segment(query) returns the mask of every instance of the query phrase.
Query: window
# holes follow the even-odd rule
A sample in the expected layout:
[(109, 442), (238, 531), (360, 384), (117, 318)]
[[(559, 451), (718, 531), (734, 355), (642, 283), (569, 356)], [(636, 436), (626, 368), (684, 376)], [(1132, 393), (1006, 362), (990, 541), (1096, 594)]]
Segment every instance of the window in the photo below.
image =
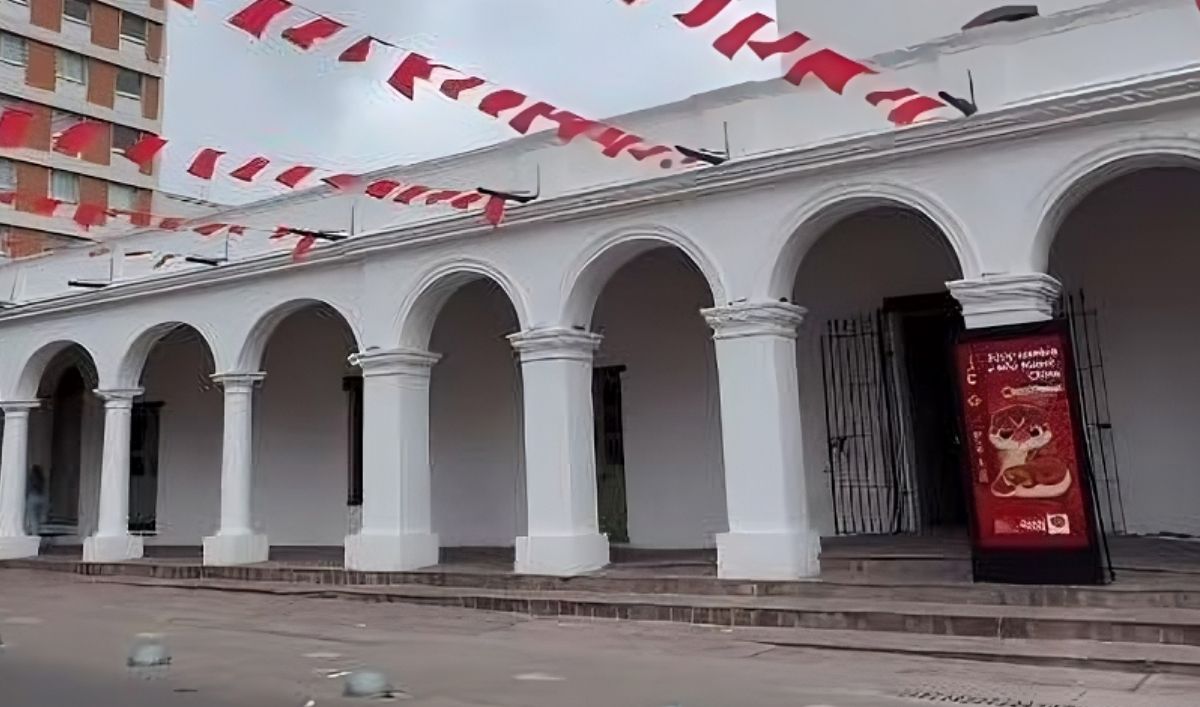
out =
[(86, 24), (90, 23), (90, 15), (91, 5), (89, 0), (63, 0), (63, 17), (66, 19)]
[(142, 136), (141, 131), (133, 128), (121, 125), (113, 125), (112, 143), (112, 151), (122, 151), (127, 149), (138, 142)]
[(146, 19), (128, 12), (123, 12), (121, 17), (120, 36), (125, 39), (139, 43), (145, 44), (148, 36), (148, 24)]
[(0, 33), (0, 61), (11, 64), (21, 66), (26, 66), (28, 57), (28, 44), (24, 37), (8, 33)]
[(80, 186), (79, 176), (73, 173), (51, 170), (50, 197), (66, 203), (78, 203)]
[(88, 79), (88, 65), (85, 57), (74, 52), (59, 50), (57, 65), (57, 78), (82, 84), (86, 84)]
[(121, 95), (134, 98), (141, 99), (143, 86), (142, 75), (138, 72), (127, 69), (121, 68), (118, 71), (116, 81), (116, 92)]
[(15, 165), (11, 160), (5, 159), (0, 159), (0, 190), (9, 191), (14, 191), (16, 188), (16, 172)]
[(135, 209), (137, 191), (135, 188), (120, 184), (110, 183), (108, 186), (108, 206), (111, 208), (122, 209), (127, 211), (131, 211)]

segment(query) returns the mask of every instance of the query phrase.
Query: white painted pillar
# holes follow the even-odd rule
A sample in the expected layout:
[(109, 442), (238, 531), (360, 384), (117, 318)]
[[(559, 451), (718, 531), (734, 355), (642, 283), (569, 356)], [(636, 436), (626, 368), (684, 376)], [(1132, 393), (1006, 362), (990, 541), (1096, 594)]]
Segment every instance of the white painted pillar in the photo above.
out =
[(133, 400), (144, 392), (139, 389), (123, 390), (97, 390), (96, 394), (105, 401), (105, 415), (97, 534), (84, 539), (83, 558), (85, 562), (116, 562), (143, 557), (143, 538), (131, 536), (128, 531), (130, 464), (130, 442)]
[(528, 330), (509, 337), (522, 364), (528, 535), (516, 539), (516, 572), (568, 576), (603, 568), (609, 561), (609, 539), (598, 532), (598, 520), (592, 399), (591, 394), (593, 356), (602, 337), (566, 327)]
[(725, 578), (782, 580), (819, 575), (820, 536), (810, 519), (803, 457), (796, 347), (797, 332), (806, 312), (802, 307), (778, 302), (750, 302), (703, 310), (703, 314), (713, 330), (718, 368), (729, 532), (717, 536), (719, 576)]
[(440, 544), (432, 529), (429, 399), (431, 370), (441, 356), (420, 350), (398, 349), (387, 351), (372, 351), (352, 356), (350, 361), (363, 369), (363, 502), (361, 531), (345, 539), (345, 564), (348, 569), (367, 571), (408, 571), (438, 564)]
[(966, 328), (976, 329), (1051, 320), (1062, 291), (1062, 285), (1058, 280), (1044, 273), (1029, 272), (1024, 273), (992, 275), (970, 280), (963, 280), (947, 283), (949, 290), (961, 305)]
[(267, 561), (269, 553), (268, 537), (253, 532), (252, 517), (253, 398), (255, 388), (264, 379), (265, 373), (220, 373), (212, 379), (224, 388), (224, 422), (221, 479), (220, 527), (216, 535), (203, 539), (204, 561), (205, 565), (224, 566), (250, 564)]
[(27, 536), (25, 532), (25, 512), (27, 477), (28, 472), (27, 465), (30, 411), (40, 405), (37, 401), (0, 403), (0, 410), (4, 412), (3, 438), (0, 448), (0, 560), (37, 556), (41, 538)]

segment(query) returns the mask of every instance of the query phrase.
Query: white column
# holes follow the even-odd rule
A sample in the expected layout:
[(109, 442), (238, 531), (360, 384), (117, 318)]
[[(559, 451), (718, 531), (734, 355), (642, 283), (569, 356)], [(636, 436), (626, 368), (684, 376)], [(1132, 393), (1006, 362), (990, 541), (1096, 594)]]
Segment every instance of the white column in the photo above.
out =
[(39, 402), (2, 402), (0, 408), (4, 413), (3, 440), (0, 446), (0, 560), (37, 556), (41, 538), (26, 536), (24, 523), (27, 477), (27, 456), (29, 432), (29, 415), (31, 410), (39, 406)]
[(528, 330), (509, 337), (521, 360), (524, 391), (524, 421), (528, 535), (516, 539), (516, 572), (568, 576), (603, 568), (609, 561), (609, 539), (598, 532), (598, 520), (593, 419), (591, 391), (593, 357), (601, 339), (598, 335), (565, 327)]
[(961, 305), (966, 328), (973, 329), (1046, 321), (1052, 318), (1062, 290), (1062, 285), (1057, 279), (1043, 273), (1030, 272), (1026, 273), (991, 275), (971, 280), (963, 280), (947, 283), (948, 288)]
[(252, 516), (253, 397), (255, 388), (264, 379), (265, 373), (220, 373), (212, 378), (224, 388), (224, 424), (221, 479), (220, 527), (216, 535), (203, 539), (204, 564), (222, 566), (250, 564), (267, 561), (269, 552), (268, 537), (253, 533)]
[(798, 306), (776, 302), (750, 302), (704, 310), (703, 314), (713, 330), (718, 368), (729, 532), (717, 536), (719, 577), (772, 580), (815, 576), (819, 574), (820, 535), (810, 521), (803, 456), (796, 350), (797, 333), (806, 311)]
[(95, 393), (105, 401), (105, 415), (97, 533), (84, 541), (83, 558), (85, 562), (116, 562), (139, 558), (143, 555), (143, 538), (131, 536), (128, 531), (130, 463), (130, 441), (133, 400), (144, 392), (139, 389), (97, 391)]
[(422, 350), (399, 349), (387, 351), (372, 351), (351, 357), (351, 362), (363, 369), (363, 503), (361, 532), (346, 538), (344, 563), (348, 569), (368, 571), (406, 571), (439, 564), (439, 537), (432, 530), (432, 511), (429, 433), (429, 396), (431, 369), (441, 357)]

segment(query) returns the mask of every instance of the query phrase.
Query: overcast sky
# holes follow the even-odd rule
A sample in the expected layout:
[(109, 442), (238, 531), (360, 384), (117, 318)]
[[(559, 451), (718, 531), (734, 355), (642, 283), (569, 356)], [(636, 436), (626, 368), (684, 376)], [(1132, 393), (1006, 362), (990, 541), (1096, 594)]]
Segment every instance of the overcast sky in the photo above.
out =
[[(165, 190), (231, 203), (259, 195), (226, 180), (207, 185), (186, 175), (184, 169), (198, 146), (213, 146), (231, 151), (224, 168), (258, 153), (343, 171), (361, 171), (461, 152), (514, 136), (510, 129), (468, 107), (427, 92), (411, 103), (384, 84), (400, 55), (377, 50), (370, 65), (336, 63), (335, 57), (352, 38), (352, 33), (306, 55), (277, 38), (286, 21), (273, 24), (267, 38), (259, 42), (222, 22), (249, 0), (198, 0), (195, 13), (173, 6), (170, 12), (164, 134), (172, 141), (165, 155), (161, 183)], [(710, 48), (711, 36), (681, 27), (669, 15), (675, 3), (652, 3), (633, 9), (615, 0), (303, 0), (304, 4), (362, 30), (585, 115), (598, 118), (676, 100), (725, 85), (767, 77), (768, 67), (751, 56), (730, 62)], [(772, 12), (773, 0), (743, 0), (744, 7)]]

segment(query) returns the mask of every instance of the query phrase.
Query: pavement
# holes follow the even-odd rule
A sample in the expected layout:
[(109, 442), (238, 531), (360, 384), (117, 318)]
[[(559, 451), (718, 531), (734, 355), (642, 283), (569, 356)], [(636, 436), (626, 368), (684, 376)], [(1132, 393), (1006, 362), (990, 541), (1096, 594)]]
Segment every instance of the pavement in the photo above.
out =
[[(3, 569), (0, 578), (0, 703), (5, 707), (317, 707), (361, 705), (378, 701), (342, 697), (346, 671), (376, 669), (404, 692), (390, 701), (422, 707), (879, 707), (988, 704), (1005, 707), (1195, 707), (1200, 679), (1178, 676), (943, 660), (862, 652), (787, 648), (761, 641), (754, 630), (629, 621), (541, 619), (498, 613), (425, 606), (128, 585), (57, 573)], [(148, 671), (126, 667), (126, 659), (141, 634), (154, 634), (171, 653), (171, 665)]]

